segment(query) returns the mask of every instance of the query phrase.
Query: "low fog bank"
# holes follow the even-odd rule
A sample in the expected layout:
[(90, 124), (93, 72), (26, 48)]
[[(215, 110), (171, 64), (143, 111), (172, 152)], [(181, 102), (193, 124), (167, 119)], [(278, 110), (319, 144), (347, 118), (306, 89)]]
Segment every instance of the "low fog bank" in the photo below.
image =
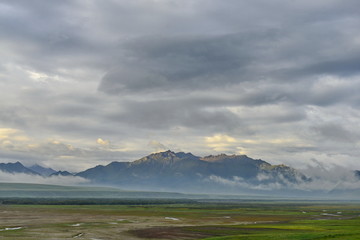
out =
[(330, 192), (336, 190), (353, 190), (360, 189), (360, 179), (355, 174), (355, 173), (346, 169), (334, 168), (320, 172), (314, 172), (314, 169), (308, 169), (302, 172), (310, 179), (306, 181), (299, 179), (295, 182), (290, 181), (284, 176), (278, 175), (276, 180), (280, 179), (282, 181), (275, 181), (271, 175), (260, 174), (256, 177), (259, 181), (255, 184), (237, 176), (233, 176), (232, 178), (224, 178), (219, 176), (213, 175), (206, 179), (206, 181), (234, 188), (246, 188), (250, 189), (268, 191), (292, 189), (296, 190)]
[(156, 192), (174, 192), (194, 194), (213, 194), (224, 195), (229, 194), (235, 197), (244, 196), (251, 196), (261, 198), (268, 196), (274, 198), (283, 198), (314, 199), (319, 199), (356, 200), (360, 200), (360, 178), (356, 175), (354, 171), (335, 165), (324, 165), (318, 162), (314, 161), (314, 163), (301, 170), (302, 174), (306, 175), (307, 179), (295, 176), (295, 180), (291, 181), (287, 177), (280, 174), (276, 175), (267, 175), (263, 173), (257, 175), (256, 179), (245, 179), (238, 176), (234, 176), (226, 178), (219, 176), (213, 175), (197, 179), (198, 180), (189, 179), (185, 182), (177, 184), (171, 183), (171, 178), (156, 184), (149, 184), (145, 182), (136, 184), (124, 182), (116, 184), (96, 183), (88, 179), (77, 176), (51, 176), (47, 177), (22, 173), (9, 173), (0, 171), (0, 182), (7, 183), (28, 183), (58, 185), (71, 186), (93, 186), (114, 187), (129, 190)]
[(27, 174), (23, 173), (11, 173), (0, 171), (0, 182), (7, 183), (24, 183), (45, 184), (55, 185), (74, 186), (89, 183), (90, 181), (84, 178), (77, 176), (52, 176), (46, 177), (38, 175)]
[(205, 180), (212, 184), (223, 186), (218, 189), (220, 192), (243, 193), (254, 194), (258, 193), (262, 195), (289, 197), (296, 197), (305, 198), (351, 200), (360, 200), (360, 177), (353, 171), (337, 165), (330, 165), (324, 166), (321, 162), (314, 166), (306, 166), (306, 168), (300, 171), (309, 178), (305, 181), (298, 177), (296, 182), (291, 182), (284, 176), (278, 175), (276, 182), (273, 176), (263, 174), (259, 174), (257, 177), (258, 182), (254, 183), (247, 181), (241, 177), (235, 176), (231, 178), (225, 178), (213, 175)]

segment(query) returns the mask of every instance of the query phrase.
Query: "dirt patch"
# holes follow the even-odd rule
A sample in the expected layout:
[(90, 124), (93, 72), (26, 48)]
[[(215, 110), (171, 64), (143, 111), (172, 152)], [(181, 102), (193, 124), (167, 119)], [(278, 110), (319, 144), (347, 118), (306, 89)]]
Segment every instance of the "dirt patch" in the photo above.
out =
[(185, 227), (155, 227), (143, 229), (129, 230), (131, 231), (127, 231), (134, 236), (141, 238), (152, 239), (197, 239), (209, 237), (226, 236), (230, 233), (235, 234), (248, 234), (261, 231), (275, 231), (279, 229), (273, 228), (256, 228), (242, 227), (240, 228), (236, 226), (233, 227), (229, 226), (187, 226)]
[(129, 233), (135, 236), (140, 238), (161, 239), (196, 239), (208, 237), (213, 236), (210, 234), (203, 233), (189, 232), (184, 230), (184, 228), (174, 227), (153, 227), (153, 228), (134, 230), (130, 230)]

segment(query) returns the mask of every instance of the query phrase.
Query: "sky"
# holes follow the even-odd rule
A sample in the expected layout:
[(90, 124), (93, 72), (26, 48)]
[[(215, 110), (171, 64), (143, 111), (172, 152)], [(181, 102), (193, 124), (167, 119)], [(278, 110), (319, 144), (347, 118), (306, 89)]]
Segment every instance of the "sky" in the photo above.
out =
[(200, 156), (221, 154), (243, 154), (275, 164), (283, 163), (298, 168), (313, 166), (339, 166), (346, 169), (360, 169), (360, 13), (360, 2), (356, 0), (293, 0), (251, 0), (217, 0), (60, 0), (0, 0), (0, 162), (21, 162), (25, 165), (38, 164), (56, 169), (78, 171), (100, 164), (104, 165), (114, 161), (132, 161), (154, 152), (166, 150), (189, 152)]

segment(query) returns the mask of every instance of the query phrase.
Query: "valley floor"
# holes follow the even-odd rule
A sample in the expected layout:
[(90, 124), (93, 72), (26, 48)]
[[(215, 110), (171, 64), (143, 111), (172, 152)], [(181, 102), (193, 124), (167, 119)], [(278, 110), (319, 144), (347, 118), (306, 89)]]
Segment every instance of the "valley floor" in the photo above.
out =
[(37, 239), (86, 239), (91, 240), (124, 239), (129, 240), (152, 239), (195, 239), (222, 240), (245, 239), (253, 240), (260, 239), (264, 240), (269, 239), (360, 239), (360, 204), (355, 203), (283, 202), (248, 201), (246, 202), (209, 202), (185, 204), (120, 205), (0, 205), (0, 239)]

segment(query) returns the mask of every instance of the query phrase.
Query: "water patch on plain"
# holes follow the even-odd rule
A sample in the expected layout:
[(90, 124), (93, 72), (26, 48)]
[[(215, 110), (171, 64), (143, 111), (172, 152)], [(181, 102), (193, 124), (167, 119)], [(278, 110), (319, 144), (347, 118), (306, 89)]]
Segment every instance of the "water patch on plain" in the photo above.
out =
[(22, 227), (7, 227), (9, 228), (0, 229), (0, 231), (6, 231), (19, 230), (24, 228)]
[(320, 215), (325, 216), (339, 216), (341, 215), (327, 213), (323, 213)]
[(70, 226), (77, 227), (82, 225), (82, 223), (78, 223), (74, 224), (70, 225)]

